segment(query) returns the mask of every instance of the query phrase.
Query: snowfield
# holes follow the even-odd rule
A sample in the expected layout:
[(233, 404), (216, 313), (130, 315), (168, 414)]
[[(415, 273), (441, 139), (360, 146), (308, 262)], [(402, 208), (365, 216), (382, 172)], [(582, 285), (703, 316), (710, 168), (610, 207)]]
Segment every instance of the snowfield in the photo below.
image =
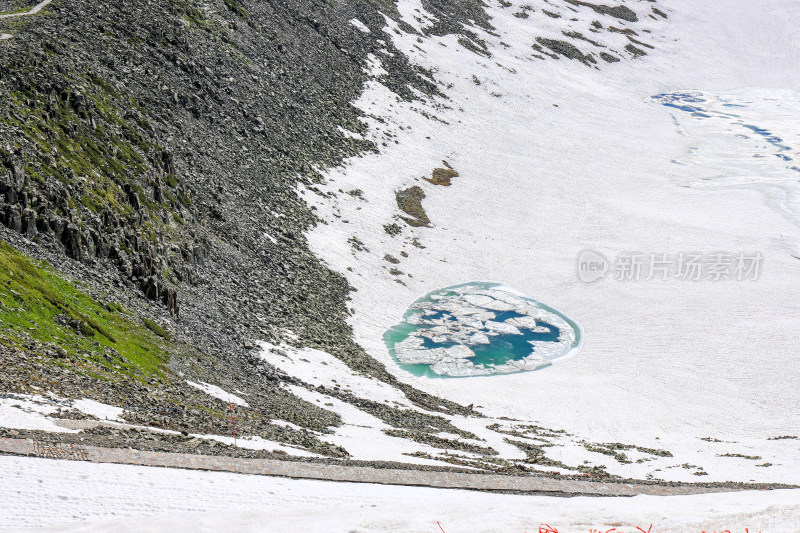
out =
[[(655, 47), (644, 57), (594, 69), (576, 61), (533, 58), (532, 34), (553, 38), (568, 28), (583, 31), (598, 15), (590, 9), (576, 9), (568, 22), (540, 15), (545, 2), (529, 2), (535, 11), (525, 20), (492, 2), (489, 11), (499, 37), (477, 30), (493, 55), (487, 59), (460, 46), (455, 37), (422, 39), (400, 32), (394, 42), (446, 85), (449, 99), (426, 111), (439, 120), (423, 117), (417, 104), (403, 104), (375, 80), (359, 101), (369, 120), (383, 153), (356, 158), (329, 173), (328, 191), (362, 189), (363, 199), (344, 194), (332, 201), (307, 193), (327, 221), (309, 234), (314, 250), (354, 285), (352, 323), (358, 342), (402, 380), (431, 393), (466, 404), (474, 404), (489, 416), (505, 416), (565, 430), (584, 439), (668, 449), (685, 463), (701, 466), (712, 480), (800, 482), (800, 460), (797, 439), (774, 440), (781, 436), (800, 436), (800, 374), (796, 373), (797, 327), (800, 321), (800, 227), (772, 205), (769, 193), (751, 188), (699, 188), (685, 186), (721, 172), (704, 165), (685, 165), (686, 155), (699, 140), (682, 135), (668, 108), (653, 102), (652, 96), (679, 90), (729, 91), (756, 86), (766, 90), (799, 90), (797, 38), (790, 29), (800, 18), (794, 2), (779, 0), (760, 3), (755, 17), (750, 4), (733, 0), (705, 3), (672, 1), (659, 4), (669, 21), (647, 19), (640, 37)], [(482, 278), (500, 281), (575, 318), (585, 333), (582, 351), (567, 362), (545, 370), (469, 380), (416, 378), (394, 363), (382, 338), (418, 296), (442, 287)], [(578, 280), (576, 257), (588, 248), (610, 259), (624, 253), (665, 254), (731, 252), (763, 255), (763, 267), (758, 280), (688, 281), (684, 279), (617, 281), (613, 273), (590, 285)], [(422, 203), (434, 227), (409, 228), (400, 219), (393, 191), (417, 184), (427, 193)], [(448, 188), (423, 181), (445, 159), (459, 174)], [(660, 466), (643, 473), (659, 479), (698, 481), (696, 469), (666, 470)], [(419, 6), (410, 1), (399, 3), (406, 22), (419, 23)], [(381, 228), (399, 222), (404, 234), (392, 238)], [(407, 254), (396, 266), (384, 261), (384, 255), (400, 256)], [(357, 237), (367, 250), (355, 250), (347, 241)], [(651, 3), (628, 3), (643, 13)]]
[(563, 533), (589, 533), (592, 528), (607, 531), (615, 526), (620, 533), (638, 533), (637, 527), (662, 533), (687, 533), (729, 530), (733, 532), (755, 531), (784, 532), (796, 531), (800, 518), (797, 491), (746, 492), (696, 496), (613, 498), (561, 498), (492, 494), (468, 491), (297, 480), (231, 474), (11, 457), (0, 457), (0, 482), (5, 492), (0, 510), (0, 528), (5, 532), (24, 531), (33, 526), (44, 532), (125, 532), (142, 531), (348, 533), (396, 532), (401, 533), (441, 533), (437, 520), (446, 533), (511, 533), (536, 532), (543, 523)]

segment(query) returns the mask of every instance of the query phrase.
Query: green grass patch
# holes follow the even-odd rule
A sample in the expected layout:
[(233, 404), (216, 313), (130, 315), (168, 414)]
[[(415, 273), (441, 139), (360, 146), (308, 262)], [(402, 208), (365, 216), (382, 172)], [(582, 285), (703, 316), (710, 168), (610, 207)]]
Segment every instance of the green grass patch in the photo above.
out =
[(67, 352), (67, 361), (52, 359), (53, 364), (90, 363), (108, 379), (127, 378), (133, 377), (142, 380), (154, 377), (164, 378), (170, 351), (162, 339), (169, 339), (166, 333), (158, 324), (137, 321), (119, 304), (101, 302), (77, 288), (70, 282), (61, 278), (46, 264), (36, 264), (7, 243), (0, 242), (0, 332), (6, 342), (14, 342), (22, 349), (30, 340), (57, 345)]
[(155, 322), (146, 318), (142, 318), (143, 322), (148, 329), (160, 337), (169, 340), (170, 336), (168, 332), (161, 326)]
[(248, 13), (244, 7), (238, 2), (234, 0), (224, 0), (225, 6), (232, 12), (244, 19), (247, 19)]
[(29, 12), (32, 8), (33, 7), (19, 7), (19, 8), (9, 11), (4, 11), (0, 12), (0, 16), (13, 15), (18, 15), (20, 14)]

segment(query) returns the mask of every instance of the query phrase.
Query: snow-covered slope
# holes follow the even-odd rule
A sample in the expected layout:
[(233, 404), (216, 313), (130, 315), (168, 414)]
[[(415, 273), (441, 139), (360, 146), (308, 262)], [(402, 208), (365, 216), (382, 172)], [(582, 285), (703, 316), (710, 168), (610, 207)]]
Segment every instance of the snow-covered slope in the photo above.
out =
[(32, 526), (60, 532), (209, 531), (325, 533), (329, 532), (401, 532), (440, 533), (437, 520), (445, 532), (533, 532), (545, 523), (562, 533), (616, 530), (623, 533), (639, 533), (638, 527), (658, 533), (698, 531), (793, 531), (800, 518), (796, 491), (750, 492), (696, 496), (613, 498), (558, 498), (480, 493), (467, 491), (299, 480), (118, 465), (101, 465), (7, 457), (0, 457), (0, 478), (5, 494), (0, 516), (3, 531), (19, 531)]
[[(621, 46), (618, 33), (585, 33), (592, 20), (625, 28), (625, 22), (600, 16), (589, 8), (559, 4), (560, 20), (542, 14), (555, 3), (529, 2), (529, 18), (514, 16), (520, 6), (505, 7), (491, 1), (489, 9), (497, 35), (477, 30), (492, 55), (488, 58), (460, 46), (454, 37), (421, 37), (398, 30), (394, 43), (439, 78), (448, 97), (426, 107), (401, 103), (375, 80), (358, 104), (368, 113), (375, 138), (385, 144), (380, 154), (357, 158), (329, 174), (328, 191), (362, 189), (362, 195), (340, 195), (335, 201), (308, 194), (326, 221), (309, 235), (315, 250), (359, 290), (353, 294), (353, 325), (359, 342), (401, 379), (427, 391), (466, 404), (473, 403), (488, 414), (530, 420), (603, 442), (625, 442), (686, 452), (717, 479), (800, 481), (797, 439), (768, 440), (781, 436), (798, 436), (800, 377), (794, 372), (800, 314), (800, 228), (769, 205), (768, 195), (755, 189), (697, 189), (680, 185), (704, 178), (709, 169), (672, 163), (693, 146), (680, 134), (667, 108), (652, 103), (652, 95), (689, 89), (721, 91), (756, 86), (768, 89), (799, 89), (796, 23), (799, 15), (792, 1), (746, 2), (659, 2), (668, 19), (648, 18), (651, 2), (627, 3), (642, 15), (636, 37), (651, 44), (647, 57), (594, 67), (570, 59), (538, 59), (531, 47), (536, 37), (555, 38), (557, 32), (579, 31), (609, 48)], [(564, 364), (543, 371), (469, 380), (415, 378), (401, 370), (389, 355), (381, 336), (420, 294), (462, 281), (499, 280), (574, 317), (586, 332), (582, 352)], [(621, 253), (763, 253), (763, 270), (758, 281), (604, 280), (585, 285), (576, 275), (577, 255), (588, 248), (611, 258)], [(422, 203), (433, 226), (412, 228), (399, 221), (394, 191), (418, 184), (427, 195)], [(459, 173), (448, 188), (421, 180), (445, 160)], [(426, 19), (418, 4), (401, 1), (400, 11), (411, 25)], [(382, 226), (398, 222), (404, 233), (391, 237)], [(394, 266), (383, 259), (386, 253), (402, 261)], [(753, 461), (725, 454), (761, 457)]]

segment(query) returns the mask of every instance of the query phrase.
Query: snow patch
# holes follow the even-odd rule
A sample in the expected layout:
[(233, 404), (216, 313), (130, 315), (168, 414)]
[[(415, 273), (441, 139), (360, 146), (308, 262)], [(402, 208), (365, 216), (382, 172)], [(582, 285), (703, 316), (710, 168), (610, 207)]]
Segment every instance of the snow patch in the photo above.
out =
[(357, 18), (353, 18), (348, 22), (364, 33), (371, 33), (371, 32), (367, 26)]
[(58, 411), (58, 405), (41, 397), (27, 396), (21, 396), (12, 398), (0, 398), (0, 427), (13, 429), (36, 430), (65, 433), (75, 433), (77, 430), (70, 430), (57, 425), (46, 416)]
[(228, 392), (217, 386), (203, 382), (198, 383), (187, 380), (187, 384), (200, 390), (211, 396), (220, 400), (244, 407), (249, 407), (249, 404), (245, 400), (238, 396)]

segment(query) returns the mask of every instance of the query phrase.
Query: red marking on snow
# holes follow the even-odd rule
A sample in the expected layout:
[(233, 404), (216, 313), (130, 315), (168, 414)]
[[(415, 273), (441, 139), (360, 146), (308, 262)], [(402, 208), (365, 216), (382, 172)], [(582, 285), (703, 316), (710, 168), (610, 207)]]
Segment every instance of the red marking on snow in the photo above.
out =
[[(622, 529), (613, 528), (605, 530), (594, 528), (589, 528), (589, 533), (623, 533), (624, 531), (628, 531), (628, 526), (624, 526), (624, 528)], [(558, 529), (546, 523), (542, 523), (539, 527), (538, 533), (559, 533)], [(636, 527), (637, 533), (655, 533), (653, 530), (653, 524), (650, 524), (648, 528)], [(708, 531), (704, 530), (700, 533), (735, 533), (734, 530), (727, 529), (725, 530), (710, 530)], [(446, 533), (439, 521), (436, 521), (436, 523), (442, 533)], [(749, 528), (745, 528), (745, 533), (750, 533)], [(757, 533), (762, 533), (760, 529)]]

